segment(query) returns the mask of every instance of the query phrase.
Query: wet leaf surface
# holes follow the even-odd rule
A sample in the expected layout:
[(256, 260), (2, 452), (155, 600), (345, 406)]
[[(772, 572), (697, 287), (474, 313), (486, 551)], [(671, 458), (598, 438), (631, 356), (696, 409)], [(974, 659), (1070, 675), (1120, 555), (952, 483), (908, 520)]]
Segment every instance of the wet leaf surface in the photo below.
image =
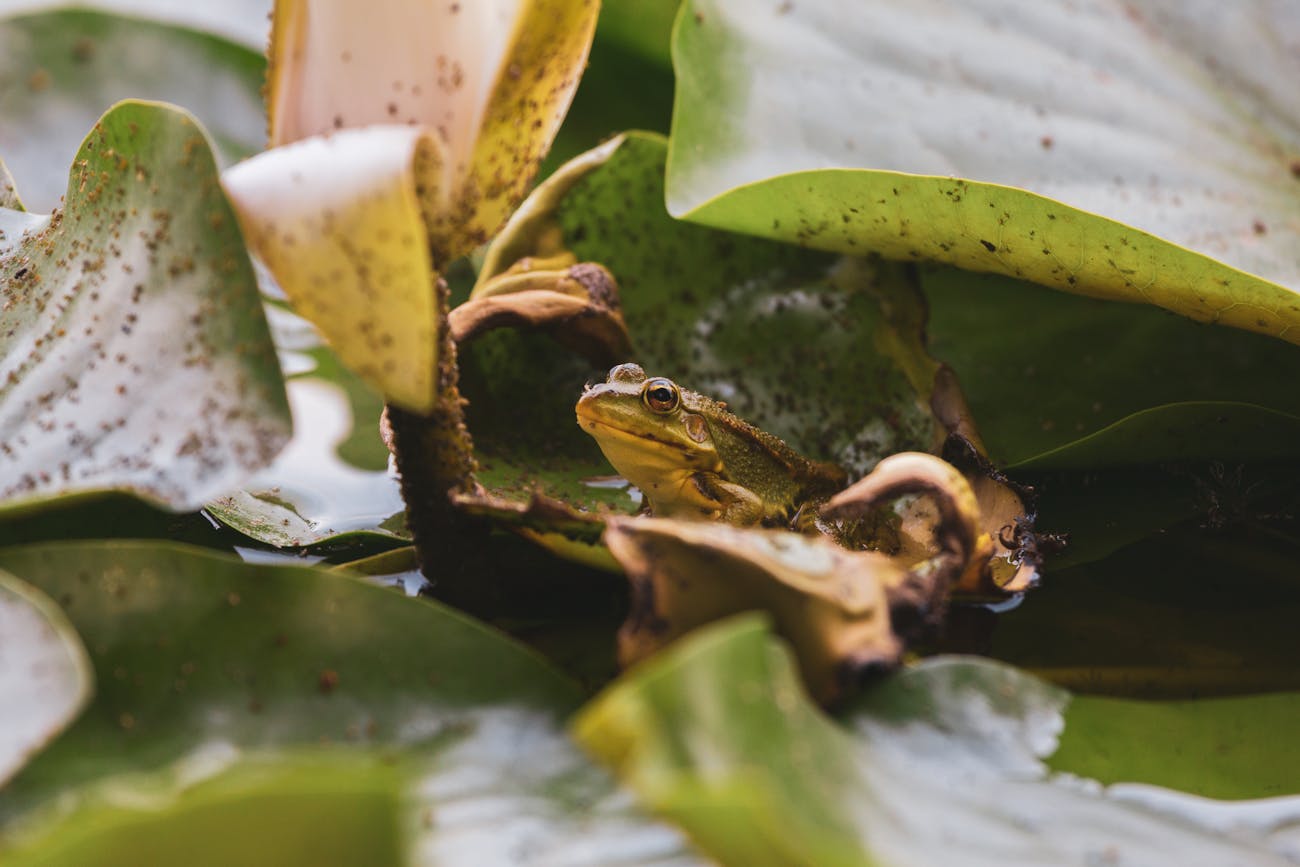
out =
[(0, 318), (0, 444), (0, 493), (9, 509), (78, 491), (123, 489), (177, 509), (193, 508), (227, 490), (270, 461), (289, 437), (289, 420), (282, 383), (247, 254), (233, 214), (221, 190), (204, 134), (189, 115), (161, 104), (126, 101), (109, 111), (85, 140), (72, 172), (66, 209), (49, 217), (0, 210), (0, 288), (6, 300)]
[[(1300, 30), (1295, 11), (1265, 1), (1206, 15), (1179, 4), (1052, 6), (1014, 14), (994, 2), (910, 7), (873, 6), (848, 16), (848, 4), (739, 4), (702, 0), (688, 4), (674, 37), (679, 86), (667, 196), (671, 212), (707, 224), (844, 252), (874, 251), (891, 257), (928, 259), (1012, 276), (1082, 294), (1150, 303), (1188, 316), (1300, 342), (1300, 272), (1296, 161), (1300, 106), (1284, 83), (1300, 74), (1292, 44)], [(873, 118), (864, 135), (860, 118)]]
[(215, 852), (230, 852), (232, 829), (337, 816), (340, 827), (311, 831), (352, 851), (373, 844), (381, 853), (397, 845), (414, 863), (570, 863), (689, 864), (677, 834), (645, 819), (565, 740), (558, 723), (581, 697), (575, 686), (538, 657), (454, 611), (346, 576), (310, 568), (250, 565), (171, 544), (87, 543), (0, 549), (0, 566), (24, 577), (57, 600), (89, 648), (98, 679), (98, 697), (84, 716), (0, 794), (6, 863), (26, 863), (49, 850), (74, 862), (87, 851), (118, 860), (141, 851), (132, 830), (145, 822), (159, 851), (212, 843)]
[(707, 854), (724, 862), (763, 865), (884, 865), (1032, 863), (1047, 865), (1116, 861), (1137, 864), (1285, 864), (1288, 835), (1300, 820), (1300, 806), (1262, 802), (1252, 805), (1221, 804), (1170, 791), (1108, 790), (1081, 780), (1052, 777), (1041, 759), (1055, 750), (1068, 695), (1015, 670), (974, 659), (940, 656), (914, 666), (866, 695), (834, 721), (822, 715), (801, 691), (788, 651), (756, 619), (740, 618), (709, 628), (626, 676), (585, 708), (575, 724), (576, 737), (632, 786), (646, 805), (680, 823)]
[(67, 169), (86, 131), (112, 103), (126, 98), (158, 99), (183, 106), (198, 117), (213, 137), (221, 163), (228, 164), (260, 150), (265, 140), (266, 123), (260, 93), (266, 65), (260, 51), (186, 28), (99, 11), (59, 9), (0, 19), (0, 118), (0, 153), (9, 163), (31, 210), (50, 211), (67, 189)]
[(57, 605), (39, 590), (0, 569), (0, 634), (5, 638), (0, 650), (0, 787), (34, 755), (71, 723), (91, 699), (94, 673), (80, 638)]

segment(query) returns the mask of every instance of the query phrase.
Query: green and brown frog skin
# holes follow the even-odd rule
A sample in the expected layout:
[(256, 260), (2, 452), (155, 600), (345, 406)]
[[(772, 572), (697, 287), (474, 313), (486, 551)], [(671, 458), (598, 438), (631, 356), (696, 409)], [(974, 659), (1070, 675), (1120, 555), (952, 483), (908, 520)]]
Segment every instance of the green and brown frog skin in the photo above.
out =
[(605, 383), (587, 387), (576, 406), (577, 422), (597, 443), (615, 469), (641, 490), (654, 516), (719, 520), (738, 525), (786, 526), (804, 531), (813, 528), (817, 505), (841, 489), (847, 479), (842, 468), (805, 459), (778, 438), (756, 428), (729, 412), (723, 403), (682, 388), (667, 378), (649, 377), (639, 365), (625, 364), (612, 368)]

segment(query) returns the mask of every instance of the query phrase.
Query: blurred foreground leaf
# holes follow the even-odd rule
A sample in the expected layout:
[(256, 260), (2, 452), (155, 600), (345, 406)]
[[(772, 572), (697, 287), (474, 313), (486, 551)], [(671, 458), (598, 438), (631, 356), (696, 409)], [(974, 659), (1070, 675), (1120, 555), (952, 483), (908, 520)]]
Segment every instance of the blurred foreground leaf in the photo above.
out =
[(635, 789), (645, 804), (681, 824), (702, 849), (721, 862), (752, 865), (1079, 864), (1106, 860), (1128, 864), (1285, 864), (1286, 835), (1300, 822), (1300, 801), (1293, 806), (1219, 804), (1174, 792), (1110, 794), (1093, 784), (1050, 776), (1040, 759), (1054, 751), (1068, 695), (1015, 670), (975, 659), (936, 657), (910, 668), (865, 695), (836, 722), (822, 715), (801, 690), (787, 649), (771, 639), (760, 620), (746, 616), (706, 629), (631, 672), (588, 706), (577, 719), (575, 735)]

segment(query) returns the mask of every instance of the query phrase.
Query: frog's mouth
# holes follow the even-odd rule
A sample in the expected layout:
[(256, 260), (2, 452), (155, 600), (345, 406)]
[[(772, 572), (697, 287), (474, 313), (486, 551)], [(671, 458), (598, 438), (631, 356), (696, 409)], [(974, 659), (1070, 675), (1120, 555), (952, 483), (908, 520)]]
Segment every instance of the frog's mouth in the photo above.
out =
[(682, 443), (665, 440), (648, 434), (638, 433), (589, 417), (578, 415), (579, 425), (599, 442), (601, 438), (607, 437), (629, 444), (634, 444), (643, 449), (662, 449), (675, 451), (688, 456), (693, 454), (694, 450)]

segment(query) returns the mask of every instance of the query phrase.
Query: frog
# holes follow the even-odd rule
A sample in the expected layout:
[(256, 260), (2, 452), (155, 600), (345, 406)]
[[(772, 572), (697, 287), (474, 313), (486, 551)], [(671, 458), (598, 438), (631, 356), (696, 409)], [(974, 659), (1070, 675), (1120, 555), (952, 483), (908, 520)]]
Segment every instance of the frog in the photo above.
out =
[(586, 386), (575, 407), (578, 425), (595, 440), (613, 467), (641, 492), (652, 516), (720, 521), (740, 526), (779, 526), (807, 533), (815, 529), (816, 507), (845, 486), (847, 473), (837, 465), (807, 459), (781, 440), (734, 415), (725, 403), (682, 387), (664, 376), (648, 376), (640, 365), (628, 362), (611, 368), (605, 382)]

